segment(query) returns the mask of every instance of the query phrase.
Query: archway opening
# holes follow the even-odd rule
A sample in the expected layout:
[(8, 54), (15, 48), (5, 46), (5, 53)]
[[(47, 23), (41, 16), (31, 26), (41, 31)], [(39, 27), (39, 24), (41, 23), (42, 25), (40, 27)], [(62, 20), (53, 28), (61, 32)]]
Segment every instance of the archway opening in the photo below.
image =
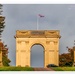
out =
[(31, 64), (30, 62), (31, 67), (44, 67), (44, 47), (42, 45), (38, 44), (37, 45), (33, 45), (31, 49), (31, 56), (30, 60), (31, 58)]

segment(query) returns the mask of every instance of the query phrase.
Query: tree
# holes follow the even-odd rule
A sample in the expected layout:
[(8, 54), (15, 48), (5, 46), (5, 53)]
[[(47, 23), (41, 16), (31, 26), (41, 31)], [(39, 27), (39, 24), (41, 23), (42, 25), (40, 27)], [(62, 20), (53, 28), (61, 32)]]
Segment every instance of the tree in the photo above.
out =
[(72, 58), (70, 53), (64, 53), (60, 55), (59, 56), (59, 61), (60, 59), (59, 66), (72, 66), (73, 64)]
[(60, 62), (59, 60), (59, 66), (73, 66), (74, 58), (74, 47), (72, 48), (67, 47), (68, 51), (68, 53), (64, 53), (60, 55), (59, 54), (59, 58)]
[(9, 58), (8, 57), (8, 47), (7, 49), (4, 45), (4, 48), (2, 52), (2, 60), (3, 66), (10, 66), (9, 63), (11, 62)]
[(2, 6), (4, 6), (0, 4), (0, 35), (1, 37), (1, 33), (2, 33), (5, 26), (4, 24), (5, 22), (4, 23), (5, 17), (2, 16)]
[[(2, 49), (2, 62), (3, 66), (9, 66), (10, 61), (11, 62), (8, 58), (8, 48), (5, 48), (8, 46), (5, 45), (0, 41), (1, 42), (1, 46), (0, 46)], [(5, 18), (6, 17), (2, 16), (2, 11), (3, 13), (2, 9), (3, 5), (1, 3), (0, 6), (0, 36), (1, 36), (5, 26), (4, 24), (5, 22), (4, 23)]]

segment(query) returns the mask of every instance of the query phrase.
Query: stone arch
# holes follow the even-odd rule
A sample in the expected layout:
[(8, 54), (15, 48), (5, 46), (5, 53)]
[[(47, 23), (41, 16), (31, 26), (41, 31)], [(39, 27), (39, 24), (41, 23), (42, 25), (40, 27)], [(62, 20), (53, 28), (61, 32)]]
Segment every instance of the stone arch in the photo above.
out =
[(36, 44), (38, 44), (42, 45), (42, 46), (44, 49), (44, 67), (45, 67), (49, 64), (54, 64), (59, 66), (59, 41), (60, 37), (59, 30), (17, 30), (16, 33), (16, 37), (15, 35), (16, 41), (16, 66), (21, 65), (19, 66), (23, 66), (23, 67), (27, 65), (30, 66), (30, 61), (31, 63), (30, 58), (30, 51), (32, 46)]

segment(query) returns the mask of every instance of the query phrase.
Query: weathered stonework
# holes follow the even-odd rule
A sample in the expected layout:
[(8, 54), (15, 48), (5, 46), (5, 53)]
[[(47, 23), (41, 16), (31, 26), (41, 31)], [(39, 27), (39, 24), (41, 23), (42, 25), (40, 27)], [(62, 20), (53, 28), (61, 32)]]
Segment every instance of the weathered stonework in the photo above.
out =
[(75, 46), (73, 47), (74, 55), (74, 60), (73, 65), (75, 68)]
[(2, 66), (2, 48), (0, 48), (0, 66)]
[(30, 61), (31, 57), (30, 56), (31, 52), (30, 54), (32, 46), (36, 44), (39, 44), (43, 46), (44, 50), (44, 67), (45, 67), (49, 64), (54, 64), (59, 66), (59, 41), (60, 37), (59, 30), (17, 30), (16, 33), (16, 37), (15, 35), (16, 41), (16, 66), (26, 66), (26, 65), (30, 66)]

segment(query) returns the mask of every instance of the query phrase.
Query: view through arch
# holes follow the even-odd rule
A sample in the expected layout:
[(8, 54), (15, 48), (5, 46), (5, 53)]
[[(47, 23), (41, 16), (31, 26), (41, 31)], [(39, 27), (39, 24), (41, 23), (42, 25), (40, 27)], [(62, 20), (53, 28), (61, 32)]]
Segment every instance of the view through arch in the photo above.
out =
[(31, 54), (30, 58), (31, 56), (30, 60), (31, 58), (31, 64), (30, 62), (31, 67), (44, 67), (44, 48), (40, 45), (33, 45), (31, 49)]

